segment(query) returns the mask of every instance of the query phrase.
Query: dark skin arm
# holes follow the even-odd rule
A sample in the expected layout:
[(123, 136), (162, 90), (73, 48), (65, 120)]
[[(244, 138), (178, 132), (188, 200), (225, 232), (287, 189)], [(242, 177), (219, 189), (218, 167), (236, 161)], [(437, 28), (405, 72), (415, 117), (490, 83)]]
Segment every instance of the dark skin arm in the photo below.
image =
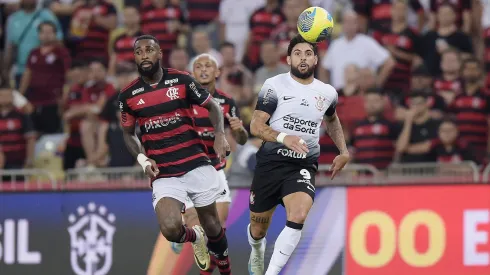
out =
[[(124, 141), (129, 151), (136, 159), (139, 154), (145, 154), (144, 150), (138, 138), (135, 133), (135, 129), (134, 124), (132, 127), (128, 126), (123, 126), (123, 135)], [(159, 171), (158, 167), (155, 161), (149, 158), (147, 159), (151, 165), (146, 166), (144, 169), (146, 175), (150, 178), (154, 178), (158, 175)]]
[(242, 121), (237, 117), (232, 117), (228, 114), (226, 114), (226, 118), (228, 119), (233, 137), (240, 145), (244, 145), (247, 142), (248, 138), (248, 134), (244, 127)]
[(202, 106), (207, 109), (209, 113), (209, 117), (214, 128), (215, 136), (214, 148), (219, 158), (224, 159), (229, 151), (230, 151), (230, 147), (225, 137), (224, 124), (224, 120), (222, 111), (220, 105), (216, 101), (211, 99), (207, 103)]

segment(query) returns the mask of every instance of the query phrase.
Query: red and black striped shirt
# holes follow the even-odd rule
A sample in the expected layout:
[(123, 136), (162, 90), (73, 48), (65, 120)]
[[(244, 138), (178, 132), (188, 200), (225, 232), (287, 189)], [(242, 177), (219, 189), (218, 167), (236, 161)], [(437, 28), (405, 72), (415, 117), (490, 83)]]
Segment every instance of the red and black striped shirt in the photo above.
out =
[[(392, 0), (354, 0), (354, 8), (357, 13), (366, 17), (370, 20), (369, 24), (369, 28), (374, 31), (373, 36), (376, 40), (380, 41), (380, 38), (383, 33), (389, 32), (391, 25), (391, 14)], [(409, 0), (408, 4), (410, 8), (418, 13), (424, 12), (423, 8), (419, 1), (420, 0)]]
[(450, 111), (454, 113), (456, 117), (456, 120), (460, 134), (460, 139), (465, 142), (472, 145), (478, 151), (482, 150), (486, 153), (488, 138), (488, 120), (490, 112), (490, 98), (481, 91), (479, 91), (472, 95), (469, 95), (465, 93), (457, 96), (450, 107)]
[[(85, 103), (83, 100), (84, 89), (84, 85), (80, 84), (76, 84), (69, 88), (68, 97), (65, 106), (65, 111), (72, 107), (81, 105)], [(80, 125), (82, 118), (75, 118), (69, 121), (68, 120), (69, 126), (69, 130), (68, 128), (69, 136), (67, 142), (68, 145), (76, 147), (82, 147), (80, 132)]]
[(170, 32), (169, 25), (177, 22), (181, 24), (186, 24), (187, 22), (183, 12), (180, 7), (169, 4), (162, 8), (157, 8), (150, 4), (151, 5), (145, 5), (141, 12), (141, 23), (143, 32), (153, 35), (159, 40), (161, 49), (163, 54), (162, 61), (164, 66), (168, 66), (168, 60), (170, 52), (175, 46), (177, 44), (179, 33), (178, 31)]
[(0, 145), (5, 156), (6, 163), (6, 167), (18, 167), (23, 166), (25, 161), (27, 152), (26, 147), (27, 144), (26, 137), (35, 134), (32, 122), (29, 117), (15, 110), (13, 110), (6, 114), (0, 114)]
[(461, 79), (449, 80), (444, 79), (441, 75), (441, 77), (435, 79), (433, 84), (434, 90), (435, 93), (440, 95), (445, 99), (446, 103), (446, 104), (450, 105), (452, 102), (449, 98), (453, 98), (458, 95), (461, 94), (463, 86), (462, 83)]
[[(108, 47), (109, 43), (109, 37), (110, 31), (98, 25), (92, 20), (89, 25), (85, 37), (80, 41), (76, 43), (76, 59), (91, 58), (99, 58), (108, 61), (109, 57)], [(101, 16), (105, 16), (116, 15), (117, 13), (116, 9), (113, 4), (100, 0), (96, 6), (85, 5), (80, 7), (75, 10), (72, 17), (77, 18), (78, 13), (89, 13)]]
[(218, 17), (221, 0), (187, 0), (187, 6), (189, 23), (193, 27), (201, 25), (207, 25)]
[(121, 62), (127, 62), (134, 63), (134, 53), (133, 51), (134, 43), (137, 37), (142, 35), (144, 33), (140, 32), (137, 32), (133, 35), (129, 35), (126, 33), (124, 33), (118, 36), (114, 41), (114, 43), (112, 49), (116, 56), (116, 60), (118, 63)]
[[(391, 46), (404, 53), (413, 55), (417, 53), (419, 48), (419, 38), (417, 34), (409, 28), (405, 28), (402, 32), (398, 33), (391, 32), (381, 35), (381, 44), (386, 47)], [(396, 65), (384, 86), (385, 90), (405, 92), (409, 89), (410, 85), (412, 62), (396, 57)]]
[[(208, 110), (198, 105), (193, 105), (194, 118), (195, 122), (196, 129), (204, 143), (207, 148), (208, 155), (211, 160), (212, 165), (218, 170), (223, 169), (226, 165), (226, 159), (224, 159), (220, 162), (215, 151), (213, 147), (214, 143), (214, 128), (210, 119)], [(212, 94), (214, 100), (216, 100), (220, 105), (222, 109), (224, 115), (228, 114), (232, 117), (240, 117), (239, 112), (234, 100), (231, 96), (217, 89), (213, 95)], [(229, 126), (229, 121), (225, 118), (225, 126)]]
[(484, 40), (484, 57), (485, 71), (487, 72), (486, 85), (487, 90), (490, 90), (490, 28), (488, 28), (484, 30), (483, 38)]
[(160, 82), (153, 87), (138, 78), (121, 91), (119, 97), (119, 104), (121, 111), (121, 123), (123, 127), (135, 127), (136, 121), (140, 127), (142, 143), (147, 156), (157, 162), (160, 172), (157, 178), (181, 176), (198, 167), (211, 164), (207, 154), (206, 148), (196, 129), (192, 104), (197, 104), (202, 106), (212, 99), (211, 95), (196, 81), (187, 73), (168, 68), (164, 70), (164, 74)]
[(255, 11), (251, 16), (249, 22), (249, 27), (251, 34), (251, 42), (247, 50), (244, 62), (247, 67), (251, 70), (254, 71), (261, 66), (260, 57), (260, 46), (262, 42), (270, 38), (271, 34), (275, 27), (285, 21), (285, 17), (282, 13), (280, 7), (270, 12), (264, 7)]
[(443, 4), (447, 3), (448, 2), (455, 8), (456, 18), (456, 25), (460, 28), (462, 27), (463, 23), (463, 12), (467, 11), (471, 11), (472, 7), (472, 0), (430, 0), (430, 11), (434, 13), (437, 13), (438, 8)]
[(449, 148), (443, 145), (439, 139), (437, 139), (431, 142), (431, 147), (430, 152), (431, 156), (436, 162), (445, 163), (459, 163), (463, 161), (473, 161), (477, 162), (476, 153), (470, 148), (466, 142), (456, 141), (454, 145)]
[(360, 122), (354, 129), (352, 139), (352, 144), (355, 149), (354, 157), (356, 163), (366, 164), (370, 164), (379, 169), (384, 169), (392, 162), (394, 154), (394, 144), (400, 132), (400, 127), (386, 119), (380, 118), (381, 119), (371, 120), (366, 119)]

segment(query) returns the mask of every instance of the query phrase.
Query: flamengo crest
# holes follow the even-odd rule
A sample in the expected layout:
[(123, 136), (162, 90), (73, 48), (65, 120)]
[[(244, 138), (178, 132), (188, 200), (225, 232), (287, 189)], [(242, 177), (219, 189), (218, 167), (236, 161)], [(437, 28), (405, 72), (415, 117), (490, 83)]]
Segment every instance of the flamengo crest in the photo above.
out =
[(116, 218), (114, 214), (108, 212), (107, 208), (102, 205), (97, 206), (94, 202), (90, 202), (86, 207), (80, 205), (77, 209), (76, 214), (70, 214), (68, 218), (70, 225), (68, 229), (70, 236), (71, 249), (70, 256), (71, 267), (75, 274), (80, 275), (104, 275), (108, 274), (112, 266), (113, 254), (113, 239), (116, 229), (114, 223)]

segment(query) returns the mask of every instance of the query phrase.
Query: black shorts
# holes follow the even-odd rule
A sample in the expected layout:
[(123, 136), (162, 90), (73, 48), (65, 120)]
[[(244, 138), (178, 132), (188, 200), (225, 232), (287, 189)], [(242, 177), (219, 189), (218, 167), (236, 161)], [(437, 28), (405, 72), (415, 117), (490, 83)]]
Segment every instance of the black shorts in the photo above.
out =
[(317, 169), (317, 165), (302, 165), (293, 163), (281, 162), (270, 162), (264, 165), (257, 165), (250, 191), (249, 207), (250, 211), (257, 213), (261, 213), (269, 210), (279, 204), (283, 205), (282, 198), (290, 194), (297, 192), (304, 192), (311, 196), (314, 201), (315, 194), (315, 177)]

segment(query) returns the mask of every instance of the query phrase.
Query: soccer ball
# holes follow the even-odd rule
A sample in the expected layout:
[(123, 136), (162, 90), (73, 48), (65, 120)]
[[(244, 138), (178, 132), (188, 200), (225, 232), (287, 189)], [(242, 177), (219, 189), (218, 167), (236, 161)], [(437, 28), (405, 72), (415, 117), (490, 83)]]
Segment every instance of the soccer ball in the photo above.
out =
[(310, 7), (302, 12), (298, 19), (297, 26), (299, 34), (307, 41), (311, 43), (317, 43), (322, 41), (328, 38), (331, 34), (333, 30), (334, 24), (333, 19), (329, 12), (324, 9), (320, 7)]

